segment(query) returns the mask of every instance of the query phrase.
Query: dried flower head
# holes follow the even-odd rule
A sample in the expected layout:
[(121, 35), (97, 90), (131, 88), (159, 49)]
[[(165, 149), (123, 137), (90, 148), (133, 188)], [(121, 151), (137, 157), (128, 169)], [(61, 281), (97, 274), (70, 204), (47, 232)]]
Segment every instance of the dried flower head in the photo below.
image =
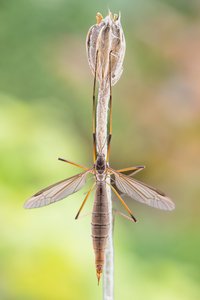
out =
[(119, 79), (121, 75), (123, 70), (122, 66), (126, 47), (124, 35), (120, 20), (120, 15), (110, 13), (105, 18), (98, 12), (96, 16), (97, 23), (90, 28), (87, 36), (86, 45), (86, 49), (88, 58), (88, 62), (90, 67), (93, 74), (94, 75), (96, 67), (96, 74), (100, 85), (106, 87), (109, 82), (109, 73), (110, 69), (109, 64), (111, 67), (111, 84), (114, 85)]

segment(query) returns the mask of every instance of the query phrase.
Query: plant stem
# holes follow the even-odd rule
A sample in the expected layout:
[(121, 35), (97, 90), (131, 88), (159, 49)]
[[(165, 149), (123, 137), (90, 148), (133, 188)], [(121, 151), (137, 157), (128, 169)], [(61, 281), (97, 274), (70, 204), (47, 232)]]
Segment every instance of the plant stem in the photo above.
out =
[[(99, 89), (96, 114), (96, 147), (97, 152), (103, 154), (107, 157), (108, 117), (110, 95), (111, 93), (111, 86), (114, 86), (121, 76), (123, 69), (123, 63), (126, 45), (123, 30), (121, 24), (121, 14), (113, 14), (109, 11), (107, 16), (105, 18), (98, 12), (96, 16), (97, 23), (90, 28), (87, 35), (86, 44), (86, 48), (89, 66), (95, 78), (95, 82), (97, 81), (99, 85)], [(103, 282), (103, 300), (114, 300), (114, 265), (113, 252), (114, 254), (113, 245), (113, 221), (112, 208), (111, 189), (110, 185), (106, 186), (108, 203), (110, 228), (107, 243), (107, 248), (105, 252), (105, 258)], [(110, 184), (110, 177), (107, 176), (106, 182)], [(109, 131), (109, 139), (111, 133)]]
[[(112, 206), (111, 189), (109, 185), (107, 185), (107, 195), (109, 211), (109, 220), (110, 226), (108, 239), (107, 243), (107, 247), (105, 253), (105, 261), (103, 277), (103, 300), (114, 300), (114, 262), (113, 255), (114, 257), (113, 240), (113, 225), (112, 218), (113, 220), (112, 211)], [(103, 147), (102, 151), (106, 158), (107, 150), (107, 133), (108, 121), (109, 99), (110, 89), (108, 84), (107, 87), (100, 86), (99, 89), (97, 107), (96, 125), (97, 141), (97, 149), (101, 149)], [(110, 179), (108, 176), (107, 181), (110, 185)]]

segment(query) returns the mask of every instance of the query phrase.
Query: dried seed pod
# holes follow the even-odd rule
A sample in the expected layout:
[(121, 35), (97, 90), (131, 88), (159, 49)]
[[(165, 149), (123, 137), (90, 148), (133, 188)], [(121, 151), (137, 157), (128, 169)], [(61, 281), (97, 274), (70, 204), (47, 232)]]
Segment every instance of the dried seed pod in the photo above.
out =
[(96, 14), (97, 23), (90, 28), (87, 36), (86, 45), (86, 49), (88, 58), (88, 62), (91, 70), (94, 76), (96, 67), (96, 74), (100, 85), (106, 87), (109, 82), (109, 62), (111, 59), (111, 82), (113, 86), (119, 79), (121, 75), (123, 70), (122, 66), (126, 47), (124, 35), (120, 20), (120, 14), (118, 15), (110, 13), (104, 19), (100, 13)]

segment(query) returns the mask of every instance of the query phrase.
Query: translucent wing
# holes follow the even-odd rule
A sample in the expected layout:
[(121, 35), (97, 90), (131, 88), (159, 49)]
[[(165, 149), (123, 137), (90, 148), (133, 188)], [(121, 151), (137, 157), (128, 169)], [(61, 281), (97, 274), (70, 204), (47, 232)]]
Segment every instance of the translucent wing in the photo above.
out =
[(54, 184), (38, 192), (25, 202), (24, 207), (29, 209), (30, 208), (36, 208), (48, 205), (55, 202), (60, 200), (76, 192), (82, 188), (85, 184), (86, 182), (86, 178), (89, 171), (88, 171), (81, 173), (67, 179), (65, 179)]
[(128, 176), (121, 174), (117, 172), (112, 169), (113, 170), (111, 170), (115, 177), (115, 183), (117, 187), (122, 193), (126, 194), (135, 200), (156, 208), (164, 210), (172, 210), (175, 208), (175, 204), (162, 192), (154, 188), (134, 179)]

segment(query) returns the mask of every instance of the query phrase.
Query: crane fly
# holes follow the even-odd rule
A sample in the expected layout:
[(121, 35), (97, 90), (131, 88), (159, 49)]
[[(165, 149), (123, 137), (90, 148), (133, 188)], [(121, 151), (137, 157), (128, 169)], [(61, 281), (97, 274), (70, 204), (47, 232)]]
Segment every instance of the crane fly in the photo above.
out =
[[(110, 74), (110, 94), (109, 105), (110, 109), (109, 114), (109, 134), (107, 140), (107, 157), (102, 152), (102, 148), (97, 151), (96, 142), (96, 101), (95, 96), (96, 70), (95, 70), (93, 94), (93, 159), (94, 163), (92, 168), (88, 168), (74, 162), (60, 158), (58, 159), (75, 166), (83, 170), (83, 172), (71, 177), (58, 182), (48, 187), (41, 190), (35, 194), (25, 202), (24, 207), (28, 209), (33, 208), (37, 208), (48, 205), (63, 199), (80, 190), (85, 185), (88, 175), (92, 174), (95, 180), (95, 182), (89, 190), (86, 195), (75, 218), (77, 219), (91, 193), (95, 188), (95, 194), (92, 215), (92, 221), (91, 225), (92, 229), (92, 237), (95, 256), (96, 271), (98, 282), (99, 283), (103, 270), (105, 251), (110, 226), (109, 219), (108, 204), (106, 188), (108, 176), (112, 176), (110, 187), (118, 198), (130, 216), (132, 221), (136, 223), (136, 219), (131, 210), (127, 205), (122, 198), (122, 193), (127, 195), (135, 200), (156, 208), (164, 210), (173, 210), (175, 207), (174, 203), (162, 192), (127, 175), (124, 173), (131, 172), (132, 175), (142, 170), (145, 166), (137, 166), (116, 170), (115, 170), (109, 166), (110, 145), (112, 134), (112, 101), (111, 78), (111, 71)], [(111, 54), (110, 52), (109, 60), (110, 70), (111, 68)]]

